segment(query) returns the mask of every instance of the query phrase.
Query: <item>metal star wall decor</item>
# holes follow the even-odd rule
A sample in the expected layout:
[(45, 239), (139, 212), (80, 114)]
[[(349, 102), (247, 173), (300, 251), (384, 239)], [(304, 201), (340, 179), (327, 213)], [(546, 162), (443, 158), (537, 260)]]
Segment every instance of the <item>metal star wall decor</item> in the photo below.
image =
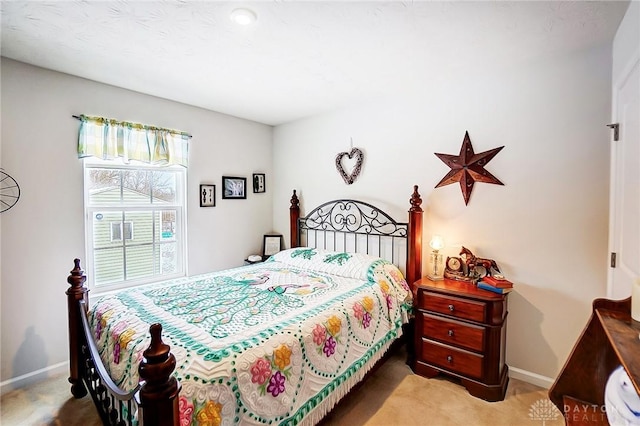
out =
[(434, 154), (452, 169), (447, 174), (435, 187), (436, 188), (454, 183), (459, 182), (466, 206), (468, 204), (471, 194), (475, 182), (480, 182), (504, 185), (503, 183), (484, 168), (489, 161), (499, 152), (504, 148), (504, 146), (480, 153), (475, 154), (467, 130), (465, 135), (459, 155), (453, 155), (437, 153)]

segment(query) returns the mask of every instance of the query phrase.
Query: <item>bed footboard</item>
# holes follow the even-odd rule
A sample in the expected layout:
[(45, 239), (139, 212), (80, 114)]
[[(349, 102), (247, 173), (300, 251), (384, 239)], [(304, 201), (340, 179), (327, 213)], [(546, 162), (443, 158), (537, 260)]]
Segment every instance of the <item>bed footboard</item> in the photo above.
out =
[(178, 381), (172, 374), (176, 366), (176, 358), (171, 354), (169, 345), (163, 343), (161, 338), (162, 326), (158, 324), (150, 325), (151, 341), (150, 346), (143, 353), (144, 357), (139, 366), (139, 375), (144, 381), (137, 395), (142, 412), (142, 416), (146, 425), (176, 425), (180, 425), (179, 412), (179, 399), (180, 385)]
[(180, 384), (172, 374), (176, 366), (175, 356), (170, 353), (170, 347), (161, 340), (162, 326), (154, 323), (150, 328), (151, 342), (148, 348), (143, 352), (144, 358), (139, 367), (139, 374), (142, 380), (139, 387), (130, 392), (123, 391), (112, 381), (100, 357), (90, 329), (87, 316), (88, 302), (88, 290), (85, 285), (86, 277), (80, 266), (80, 259), (74, 259), (74, 266), (67, 280), (70, 285), (66, 292), (68, 303), (69, 334), (70, 373), (71, 393), (76, 398), (81, 398), (90, 393), (104, 425), (133, 425), (140, 421), (144, 424), (164, 426), (179, 425), (178, 397), (180, 390)]
[(69, 351), (70, 359), (70, 376), (68, 380), (71, 384), (71, 393), (76, 398), (82, 398), (88, 393), (82, 381), (83, 374), (81, 369), (82, 361), (84, 357), (82, 353), (82, 340), (84, 340), (82, 329), (81, 310), (81, 302), (88, 303), (88, 290), (85, 285), (86, 277), (80, 266), (80, 259), (74, 259), (74, 267), (71, 271), (67, 281), (70, 285), (66, 292), (68, 304)]

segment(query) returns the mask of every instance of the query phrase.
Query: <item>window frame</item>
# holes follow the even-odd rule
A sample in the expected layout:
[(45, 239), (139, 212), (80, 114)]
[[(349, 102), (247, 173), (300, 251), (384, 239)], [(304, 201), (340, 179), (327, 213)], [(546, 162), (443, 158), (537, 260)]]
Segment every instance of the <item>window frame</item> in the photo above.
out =
[[(84, 158), (83, 163), (83, 181), (85, 228), (85, 267), (87, 271), (87, 285), (94, 294), (101, 294), (113, 291), (136, 287), (156, 282), (187, 276), (187, 169), (180, 166), (166, 166), (160, 167), (132, 161), (129, 165), (118, 161), (106, 161), (93, 158)], [(173, 236), (176, 249), (176, 272), (169, 274), (155, 273), (151, 276), (108, 283), (95, 284), (95, 257), (93, 227), (97, 212), (123, 212), (123, 223), (132, 221), (124, 220), (125, 214), (145, 211), (158, 212), (161, 221), (165, 210), (175, 210), (176, 214)], [(170, 171), (175, 173), (176, 183), (176, 197), (175, 202), (166, 204), (119, 203), (94, 205), (90, 205), (88, 186), (88, 174), (91, 169), (137, 170), (158, 171)], [(159, 250), (162, 245), (162, 229), (160, 229), (160, 236), (157, 242), (154, 234), (152, 244), (157, 245)], [(131, 223), (131, 239), (126, 239), (126, 241), (133, 241), (134, 224)], [(122, 239), (123, 247), (126, 247), (124, 229), (122, 229)], [(126, 263), (122, 268), (126, 270)]]

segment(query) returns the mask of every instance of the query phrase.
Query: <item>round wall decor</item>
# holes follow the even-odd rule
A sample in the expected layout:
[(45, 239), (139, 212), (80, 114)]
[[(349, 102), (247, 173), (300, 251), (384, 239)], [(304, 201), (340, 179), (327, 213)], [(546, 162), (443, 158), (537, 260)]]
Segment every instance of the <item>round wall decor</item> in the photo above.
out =
[(18, 202), (20, 195), (20, 188), (18, 184), (15, 179), (8, 174), (3, 171), (5, 170), (0, 169), (0, 213), (4, 212), (8, 210), (12, 207)]

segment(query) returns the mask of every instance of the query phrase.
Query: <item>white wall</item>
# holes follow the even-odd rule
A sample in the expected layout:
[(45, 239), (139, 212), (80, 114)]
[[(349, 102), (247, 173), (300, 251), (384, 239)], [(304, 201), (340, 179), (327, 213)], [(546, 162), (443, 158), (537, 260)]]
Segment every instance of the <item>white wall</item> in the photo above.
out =
[[(591, 300), (606, 294), (609, 150), (608, 120), (610, 115), (611, 47), (603, 47), (565, 57), (548, 58), (506, 69), (487, 69), (481, 73), (471, 62), (466, 70), (434, 85), (429, 82), (415, 92), (276, 127), (274, 131), (275, 207), (289, 200), (292, 188), (298, 189), (303, 213), (327, 199), (354, 197), (385, 206), (399, 220), (406, 220), (413, 185), (418, 183), (424, 202), (424, 242), (436, 233), (445, 236), (445, 254), (458, 254), (462, 244), (479, 256), (495, 259), (516, 288), (509, 297), (507, 361), (513, 373), (549, 386), (563, 364), (589, 316)], [(469, 204), (465, 206), (458, 184), (433, 189), (449, 169), (433, 153), (458, 154), (467, 129), (476, 153), (505, 145), (504, 149), (486, 166), (505, 186), (476, 183)], [(343, 182), (333, 165), (337, 154), (350, 148), (350, 140), (366, 154), (360, 178), (350, 187)], [(274, 215), (275, 229), (288, 236), (287, 218)], [(422, 259), (429, 259), (426, 243)]]
[[(18, 181), (22, 195), (17, 205), (1, 215), (1, 380), (3, 392), (15, 384), (11, 379), (54, 366), (63, 367), (68, 358), (66, 304), (67, 277), (73, 266), (74, 257), (84, 258), (83, 187), (82, 164), (76, 153), (77, 135), (79, 123), (72, 114), (92, 114), (182, 130), (192, 134), (188, 180), (188, 273), (194, 274), (242, 265), (245, 256), (261, 251), (262, 235), (272, 230), (272, 127), (34, 67), (2, 57), (1, 70), (2, 142), (1, 151), (2, 167)], [(247, 200), (221, 200), (221, 175), (246, 176), (248, 185)], [(200, 209), (198, 195), (199, 183), (215, 183), (217, 191), (217, 207)], [(255, 172), (267, 173), (267, 193), (252, 194), (251, 175)], [(30, 378), (36, 379), (51, 373), (45, 371)], [(288, 204), (284, 203), (281, 215), (287, 215)]]
[(613, 44), (613, 84), (616, 84), (620, 79), (622, 74), (629, 71), (625, 68), (630, 64), (632, 59), (636, 57), (640, 54), (640, 1), (631, 1), (624, 17), (617, 31)]

